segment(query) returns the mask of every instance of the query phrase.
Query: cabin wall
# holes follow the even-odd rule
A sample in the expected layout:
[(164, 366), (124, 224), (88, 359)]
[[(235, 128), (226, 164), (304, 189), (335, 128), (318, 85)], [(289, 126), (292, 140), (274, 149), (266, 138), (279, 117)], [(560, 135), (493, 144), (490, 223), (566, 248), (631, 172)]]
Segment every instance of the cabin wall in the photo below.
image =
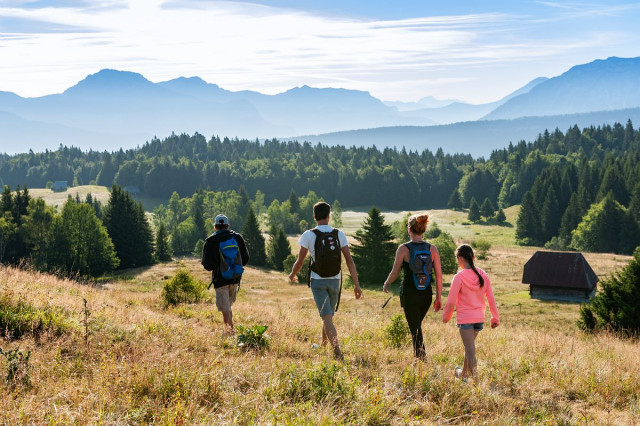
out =
[(543, 300), (552, 300), (574, 302), (585, 302), (591, 299), (595, 294), (595, 287), (592, 291), (586, 290), (559, 288), (547, 287), (530, 285), (530, 294), (531, 298)]

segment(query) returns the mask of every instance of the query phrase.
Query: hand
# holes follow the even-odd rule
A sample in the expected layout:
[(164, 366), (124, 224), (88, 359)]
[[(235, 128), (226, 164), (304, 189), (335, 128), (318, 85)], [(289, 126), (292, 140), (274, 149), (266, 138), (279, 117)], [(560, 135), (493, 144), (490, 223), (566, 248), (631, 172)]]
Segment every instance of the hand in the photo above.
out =
[(297, 274), (294, 274), (293, 272), (289, 275), (288, 279), (289, 277), (290, 282), (297, 282)]
[(383, 288), (382, 288), (385, 293), (388, 293), (389, 291), (389, 285), (385, 284), (383, 284)]
[(491, 327), (492, 329), (498, 327), (499, 325), (499, 320), (494, 318), (492, 318), (491, 321)]
[(433, 305), (435, 313), (436, 312), (437, 312), (441, 309), (442, 305), (441, 303), (441, 299), (440, 297), (436, 297), (436, 299)]
[(356, 285), (354, 288), (354, 290), (355, 298), (358, 299), (362, 296), (362, 291), (359, 285)]

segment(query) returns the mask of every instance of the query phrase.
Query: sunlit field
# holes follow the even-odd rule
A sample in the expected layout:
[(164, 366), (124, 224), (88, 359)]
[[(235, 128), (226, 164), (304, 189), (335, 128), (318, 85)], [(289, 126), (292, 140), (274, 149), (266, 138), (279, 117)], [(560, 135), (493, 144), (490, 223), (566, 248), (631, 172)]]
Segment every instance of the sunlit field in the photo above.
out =
[[(5, 352), (16, 349), (31, 356), (26, 362), (16, 362), (12, 381), (8, 381), (11, 366), (8, 358), (0, 355), (0, 423), (98, 423), (119, 424), (155, 422), (169, 424), (272, 423), (360, 423), (364, 424), (433, 423), (563, 424), (586, 423), (634, 424), (640, 422), (640, 354), (637, 341), (621, 340), (611, 335), (584, 335), (576, 326), (579, 304), (530, 300), (527, 286), (520, 283), (523, 265), (536, 249), (504, 244), (515, 231), (509, 226), (465, 225), (464, 213), (432, 211), (432, 219), (459, 242), (482, 238), (493, 242), (488, 258), (477, 263), (491, 275), (502, 320), (499, 329), (482, 331), (478, 338), (479, 380), (471, 384), (454, 379), (454, 368), (463, 361), (463, 349), (455, 323), (443, 324), (439, 313), (429, 312), (424, 323), (428, 358), (423, 362), (414, 361), (408, 337), (400, 348), (393, 348), (385, 331), (392, 317), (402, 313), (397, 296), (382, 310), (386, 296), (377, 285), (364, 289), (364, 298), (356, 301), (350, 288), (343, 289), (342, 302), (335, 320), (345, 357), (344, 363), (334, 361), (330, 352), (320, 346), (321, 323), (307, 285), (290, 284), (283, 273), (247, 267), (234, 312), (236, 326), (268, 325), (269, 348), (254, 350), (238, 348), (236, 339), (223, 334), (222, 316), (215, 308), (212, 289), (203, 302), (166, 308), (160, 298), (164, 283), (182, 267), (207, 284), (209, 277), (196, 259), (189, 258), (105, 277), (95, 287), (26, 270), (0, 268), (0, 322), (27, 318), (30, 325), (19, 340), (2, 331), (0, 345)], [(601, 279), (622, 268), (630, 258), (625, 256), (586, 253), (587, 259)], [(351, 236), (366, 213), (344, 212), (344, 229)], [(388, 221), (405, 216), (401, 213), (384, 213)], [(507, 217), (512, 221), (516, 210), (507, 209)], [(445, 295), (450, 278), (445, 275)]]

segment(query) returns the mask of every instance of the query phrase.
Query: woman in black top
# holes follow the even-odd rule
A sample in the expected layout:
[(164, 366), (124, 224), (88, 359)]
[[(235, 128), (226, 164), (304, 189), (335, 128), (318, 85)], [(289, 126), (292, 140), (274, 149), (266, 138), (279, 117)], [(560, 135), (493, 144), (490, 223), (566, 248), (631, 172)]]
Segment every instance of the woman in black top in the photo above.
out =
[[(436, 289), (436, 298), (433, 305), (436, 312), (441, 309), (442, 276), (440, 258), (436, 247), (425, 242), (422, 237), (427, 228), (428, 214), (412, 215), (408, 220), (408, 230), (410, 241), (399, 246), (397, 250), (393, 267), (383, 286), (383, 291), (388, 293), (390, 284), (397, 279), (401, 268), (403, 268), (404, 276), (400, 293), (400, 299), (411, 334), (415, 356), (422, 359), (425, 355), (425, 349), (423, 340), (421, 324), (431, 304), (433, 296), (432, 283), (435, 277)], [(414, 258), (420, 258), (422, 254), (426, 264), (424, 272), (414, 273), (417, 267), (412, 268), (410, 263), (418, 264)], [(426, 277), (424, 273), (430, 276)]]

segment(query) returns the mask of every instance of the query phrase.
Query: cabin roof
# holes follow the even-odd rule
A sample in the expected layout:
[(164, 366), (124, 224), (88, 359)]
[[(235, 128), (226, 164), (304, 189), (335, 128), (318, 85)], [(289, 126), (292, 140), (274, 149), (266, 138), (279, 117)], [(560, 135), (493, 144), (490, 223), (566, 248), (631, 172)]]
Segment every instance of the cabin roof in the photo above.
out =
[(562, 288), (583, 289), (590, 290), (594, 288), (599, 280), (597, 276), (581, 253), (575, 252), (537, 251), (527, 262), (524, 267), (522, 283), (546, 287)]

